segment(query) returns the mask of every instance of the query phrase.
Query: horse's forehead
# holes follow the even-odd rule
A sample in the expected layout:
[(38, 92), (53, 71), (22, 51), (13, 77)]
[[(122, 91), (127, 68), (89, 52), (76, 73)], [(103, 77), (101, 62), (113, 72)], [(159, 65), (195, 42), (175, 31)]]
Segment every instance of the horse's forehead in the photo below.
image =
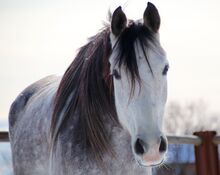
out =
[(147, 47), (143, 48), (138, 40), (136, 40), (135, 45), (135, 51), (139, 58), (145, 57), (144, 53), (144, 49), (147, 57), (148, 60), (149, 58), (151, 62), (155, 62), (157, 64), (161, 63), (168, 62), (165, 50), (164, 50), (160, 44), (159, 40), (153, 41), (148, 40), (148, 42)]

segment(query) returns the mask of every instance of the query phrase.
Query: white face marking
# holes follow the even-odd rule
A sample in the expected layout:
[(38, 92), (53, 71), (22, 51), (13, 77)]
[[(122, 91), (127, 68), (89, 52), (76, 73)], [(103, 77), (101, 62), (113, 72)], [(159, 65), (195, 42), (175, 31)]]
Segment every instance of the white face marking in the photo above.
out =
[[(119, 120), (122, 125), (131, 135), (133, 152), (136, 159), (140, 164), (148, 166), (158, 164), (163, 160), (164, 152), (162, 153), (159, 152), (159, 148), (161, 143), (161, 136), (165, 137), (162, 133), (162, 120), (164, 113), (164, 109), (167, 98), (167, 82), (166, 75), (163, 75), (164, 68), (168, 64), (165, 53), (161, 47), (158, 39), (155, 43), (150, 43), (148, 48), (145, 49), (153, 74), (151, 72), (142, 50), (138, 41), (136, 41), (135, 46), (138, 68), (141, 80), (141, 85), (137, 81), (135, 84), (134, 94), (130, 97), (131, 91), (131, 84), (129, 75), (126, 74), (126, 68), (122, 66), (120, 70), (117, 64), (115, 66), (115, 58), (117, 51), (117, 45), (110, 58), (111, 72), (116, 69), (120, 75), (120, 79), (114, 78), (114, 88), (116, 108)], [(146, 145), (143, 155), (138, 155), (135, 149), (135, 144), (138, 138), (144, 141)], [(110, 37), (113, 48), (114, 47), (117, 39), (112, 33)]]

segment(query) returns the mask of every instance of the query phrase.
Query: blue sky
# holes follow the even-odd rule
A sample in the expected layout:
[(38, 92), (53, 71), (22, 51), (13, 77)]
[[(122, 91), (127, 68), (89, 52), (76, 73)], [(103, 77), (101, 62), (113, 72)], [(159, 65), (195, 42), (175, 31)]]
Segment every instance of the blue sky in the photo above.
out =
[[(98, 0), (88, 1), (84, 0), (76, 1), (65, 0), (61, 1), (43, 0), (0, 0), (0, 62), (0, 122), (6, 121), (9, 108), (13, 100), (26, 86), (39, 79), (50, 74), (62, 74), (73, 59), (77, 49), (84, 44), (89, 36), (96, 34), (98, 30), (102, 27), (102, 22), (106, 20), (107, 12), (109, 8), (112, 12), (118, 5), (121, 5), (129, 18), (141, 18), (148, 1), (139, 0), (127, 1), (116, 1)], [(212, 110), (220, 113), (220, 109), (218, 107), (220, 99), (220, 51), (219, 47), (220, 39), (220, 10), (220, 1), (216, 0), (186, 0), (182, 1), (168, 0), (154, 0), (153, 2), (158, 8), (161, 15), (162, 21), (160, 32), (161, 38), (161, 42), (167, 53), (170, 64), (170, 70), (168, 76), (168, 102), (174, 100), (184, 103), (195, 100), (202, 99), (208, 104), (208, 108)]]

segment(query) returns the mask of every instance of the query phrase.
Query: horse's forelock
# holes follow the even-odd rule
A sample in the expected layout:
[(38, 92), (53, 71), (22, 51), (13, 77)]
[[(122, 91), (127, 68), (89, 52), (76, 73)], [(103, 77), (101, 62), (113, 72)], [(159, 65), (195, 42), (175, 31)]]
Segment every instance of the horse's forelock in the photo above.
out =
[(141, 79), (139, 73), (137, 60), (140, 59), (136, 54), (137, 54), (135, 48), (137, 42), (139, 42), (140, 46), (139, 51), (140, 49), (143, 53), (148, 65), (151, 72), (153, 75), (153, 72), (145, 49), (149, 46), (148, 42), (150, 41), (154, 43), (155, 41), (154, 33), (142, 24), (140, 23), (136, 23), (130, 19), (128, 27), (124, 29), (124, 30), (120, 35), (116, 44), (113, 48), (113, 50), (117, 48), (118, 53), (115, 59), (116, 59), (116, 64), (118, 64), (120, 70), (122, 66), (125, 67), (127, 73), (129, 77), (131, 85), (131, 91), (130, 95), (132, 96), (136, 81), (140, 86), (141, 82)]

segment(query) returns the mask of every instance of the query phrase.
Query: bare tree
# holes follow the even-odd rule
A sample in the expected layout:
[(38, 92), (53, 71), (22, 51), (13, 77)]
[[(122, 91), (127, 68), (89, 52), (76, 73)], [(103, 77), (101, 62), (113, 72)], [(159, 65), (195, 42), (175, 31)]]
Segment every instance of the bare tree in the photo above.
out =
[(171, 102), (168, 104), (165, 116), (164, 123), (164, 128), (167, 133), (178, 134), (191, 134), (196, 131), (213, 130), (218, 131), (216, 132), (220, 133), (220, 127), (219, 129), (220, 121), (220, 114), (215, 113), (215, 114), (208, 111), (208, 106), (204, 101), (200, 100), (198, 100), (198, 101), (183, 105), (177, 102)]

